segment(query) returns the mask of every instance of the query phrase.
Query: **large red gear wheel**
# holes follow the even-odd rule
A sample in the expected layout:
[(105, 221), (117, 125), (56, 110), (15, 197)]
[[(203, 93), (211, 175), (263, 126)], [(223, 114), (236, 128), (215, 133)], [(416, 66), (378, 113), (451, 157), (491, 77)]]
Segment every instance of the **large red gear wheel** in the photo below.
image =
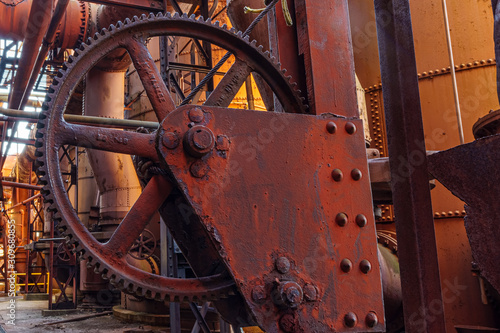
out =
[(218, 275), (193, 279), (175, 279), (144, 272), (128, 264), (126, 260), (126, 253), (144, 229), (150, 218), (168, 197), (172, 186), (165, 176), (157, 175), (150, 180), (141, 195), (108, 242), (103, 244), (96, 240), (80, 221), (66, 193), (59, 164), (59, 148), (64, 145), (70, 145), (140, 156), (155, 161), (159, 160), (154, 144), (156, 133), (143, 133), (96, 127), (66, 122), (63, 117), (69, 99), (83, 76), (103, 57), (118, 48), (126, 49), (134, 64), (157, 116), (160, 121), (176, 107), (163, 81), (145, 44), (149, 37), (165, 35), (180, 35), (208, 41), (233, 53), (236, 61), (207, 101), (206, 105), (227, 106), (238, 90), (245, 80), (241, 73), (247, 76), (252, 72), (260, 74), (273, 89), (286, 112), (303, 112), (304, 108), (302, 100), (274, 59), (247, 38), (243, 38), (241, 33), (212, 22), (185, 16), (160, 14), (128, 20), (98, 34), (81, 47), (74, 57), (70, 58), (53, 82), (39, 120), (36, 145), (40, 177), (45, 198), (54, 214), (54, 219), (60, 222), (61, 230), (95, 269), (122, 290), (159, 300), (184, 300), (211, 299), (234, 292), (234, 282), (228, 277)]

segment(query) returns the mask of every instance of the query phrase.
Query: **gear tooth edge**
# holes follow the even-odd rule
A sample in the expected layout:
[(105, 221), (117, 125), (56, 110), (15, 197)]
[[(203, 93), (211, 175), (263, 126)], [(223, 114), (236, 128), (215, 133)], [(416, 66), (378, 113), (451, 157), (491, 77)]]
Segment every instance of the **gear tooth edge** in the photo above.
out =
[(181, 18), (186, 19), (188, 19), (189, 18), (187, 13), (183, 13), (181, 16)]
[(140, 17), (140, 20), (146, 20), (147, 19), (147, 15), (146, 14), (142, 14)]
[(164, 16), (163, 12), (158, 12), (156, 16), (158, 18), (163, 18)]
[(93, 37), (95, 41), (96, 40), (99, 38), (100, 33), (98, 32), (96, 32)]
[(196, 15), (195, 14), (191, 14), (193, 15), (189, 16), (189, 19), (195, 21), (196, 19)]
[(243, 34), (241, 31), (236, 31), (236, 29), (232, 28), (230, 30), (231, 32), (235, 32), (235, 33), (237, 37), (242, 38)]
[(148, 16), (148, 19), (155, 19), (155, 14), (154, 13), (150, 13)]
[(111, 32), (114, 32), (112, 31), (116, 30), (116, 26), (112, 24), (111, 24), (108, 30)]
[(166, 17), (167, 18), (169, 19), (172, 18), (172, 14), (169, 12), (167, 12)]
[(124, 25), (128, 25), (131, 24), (132, 21), (127, 17), (124, 21)]
[(263, 49), (263, 45), (260, 45), (257, 47), (258, 51), (259, 51), (263, 53), (264, 52)]
[(82, 44), (84, 47), (89, 46), (91, 45), (93, 40), (92, 41), (92, 37), (88, 37), (85, 43), (86, 44)]
[(212, 24), (212, 18), (209, 17), (205, 22), (205, 23), (210, 24)]
[(214, 22), (213, 25), (220, 27), (220, 20), (219, 22), (218, 20)]
[(139, 21), (139, 17), (136, 15), (134, 15), (132, 19), (133, 22), (138, 22)]
[(103, 36), (104, 36), (109, 32), (108, 29), (104, 28), (102, 30), (101, 28), (100, 35)]
[(248, 35), (244, 37), (243, 40), (247, 42), (248, 44), (250, 41), (250, 36)]
[(176, 11), (173, 16), (174, 19), (179, 18), (180, 18), (180, 14)]
[(118, 21), (116, 24), (116, 28), (119, 29), (121, 29), (123, 26), (124, 25), (122, 21)]
[(221, 27), (223, 29), (227, 29), (227, 24), (224, 23)]

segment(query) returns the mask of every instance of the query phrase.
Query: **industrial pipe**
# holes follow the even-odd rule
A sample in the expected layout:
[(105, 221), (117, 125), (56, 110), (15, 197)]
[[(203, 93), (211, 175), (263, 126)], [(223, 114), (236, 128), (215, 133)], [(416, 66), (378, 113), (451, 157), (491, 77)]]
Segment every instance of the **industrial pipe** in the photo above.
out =
[[(124, 119), (116, 119), (88, 116), (84, 116), (69, 114), (65, 114), (64, 118), (66, 122), (88, 125), (92, 125), (98, 127), (106, 127), (128, 129), (136, 129), (140, 127), (152, 129), (157, 129), (160, 123), (147, 121), (140, 121)], [(18, 120), (22, 120), (34, 123), (38, 121), (40, 113), (10, 109), (6, 108), (0, 108), (0, 113), (8, 117), (15, 118)], [(0, 118), (1, 121), (6, 119)], [(9, 118), (5, 120), (13, 120)]]
[(56, 35), (58, 28), (65, 13), (67, 7), (69, 3), (69, 0), (58, 0), (53, 16), (51, 20), (39, 52), (35, 63), (33, 69), (29, 78), (29, 82), (25, 89), (22, 97), (22, 101), (19, 109), (23, 109), (36, 82), (39, 72), (43, 65), (48, 54), (49, 48), (53, 45)]
[[(9, 101), (9, 106), (19, 109), (25, 88), (28, 83), (44, 34), (48, 27), (54, 0), (39, 0), (33, 2), (31, 8), (26, 32), (23, 44), (23, 49), (17, 72), (15, 78)], [(11, 138), (17, 133), (18, 123), (16, 122), (12, 130)], [(9, 139), (5, 151), (5, 155), (7, 155), (12, 141)], [(0, 168), (3, 168), (6, 158), (2, 156)], [(2, 142), (2, 149), (5, 143)]]
[(5, 181), (2, 180), (2, 186), (5, 187), (11, 187), (38, 191), (42, 189), (42, 186), (26, 184), (24, 183), (19, 183), (15, 182)]

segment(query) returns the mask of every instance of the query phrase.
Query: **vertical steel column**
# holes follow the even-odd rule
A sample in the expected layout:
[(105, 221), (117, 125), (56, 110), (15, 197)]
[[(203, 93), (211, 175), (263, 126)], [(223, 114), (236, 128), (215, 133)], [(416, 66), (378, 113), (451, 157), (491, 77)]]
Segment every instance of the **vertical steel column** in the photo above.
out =
[(445, 332), (445, 324), (435, 235), (430, 192), (418, 82), (410, 11), (409, 0), (374, 0), (375, 6), (381, 70), (390, 162), (398, 244), (398, 255), (400, 260), (404, 311), (406, 332)]

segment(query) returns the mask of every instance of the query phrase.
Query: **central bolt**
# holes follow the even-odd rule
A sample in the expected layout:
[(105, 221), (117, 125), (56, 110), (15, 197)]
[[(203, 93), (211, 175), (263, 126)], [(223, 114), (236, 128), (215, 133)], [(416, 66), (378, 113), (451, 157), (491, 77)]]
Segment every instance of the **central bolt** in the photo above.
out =
[(302, 302), (303, 298), (303, 293), (302, 288), (295, 282), (291, 281), (287, 281), (279, 284), (278, 288), (278, 292), (274, 300), (277, 305), (285, 306), (287, 307), (294, 308), (298, 306)]
[(215, 142), (214, 136), (211, 130), (204, 126), (194, 126), (187, 131), (184, 137), (184, 146), (187, 152), (194, 157), (202, 157), (210, 152), (214, 148)]

